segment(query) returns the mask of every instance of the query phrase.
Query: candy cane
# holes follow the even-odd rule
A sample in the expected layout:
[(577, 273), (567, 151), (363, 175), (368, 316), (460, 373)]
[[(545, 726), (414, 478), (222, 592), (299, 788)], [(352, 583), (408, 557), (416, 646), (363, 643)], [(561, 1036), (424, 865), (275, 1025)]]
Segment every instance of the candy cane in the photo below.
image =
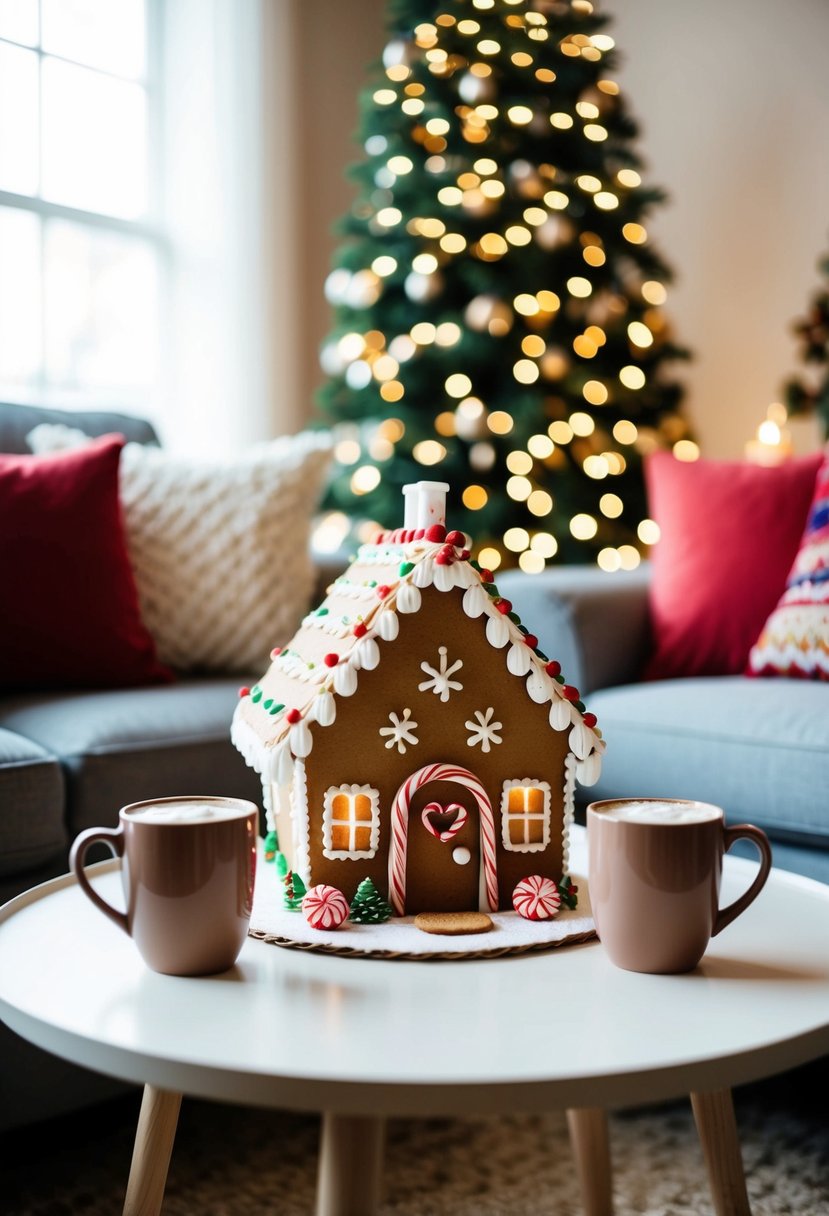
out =
[(392, 807), (392, 835), (389, 859), (389, 898), (397, 915), (404, 915), (406, 887), (406, 866), (409, 811), (413, 794), (424, 785), (433, 781), (453, 781), (470, 790), (474, 796), (479, 809), (481, 846), (487, 900), (490, 910), (496, 911), (498, 907), (498, 890), (494, 817), (491, 802), (481, 782), (466, 768), (444, 763), (437, 763), (423, 767), (412, 774), (398, 789)]

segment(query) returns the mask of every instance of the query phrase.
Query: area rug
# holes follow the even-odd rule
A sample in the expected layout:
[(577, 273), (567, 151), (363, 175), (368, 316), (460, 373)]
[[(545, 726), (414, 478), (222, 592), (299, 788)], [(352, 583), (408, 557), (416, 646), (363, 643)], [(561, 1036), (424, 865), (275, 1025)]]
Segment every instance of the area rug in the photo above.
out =
[[(563, 1115), (493, 1119), (392, 1121), (388, 1128), (383, 1216), (576, 1216), (581, 1210)], [(319, 1123), (316, 1118), (184, 1100), (167, 1187), (163, 1216), (312, 1216)], [(139, 1101), (132, 1097), (25, 1132), (18, 1131), (0, 1141), (3, 1164), (0, 1203), (3, 1216), (116, 1216), (121, 1210)], [(825, 1099), (829, 1070), (825, 1062), (734, 1092), (752, 1213), (756, 1216), (825, 1216), (829, 1209), (829, 1142)], [(617, 1216), (709, 1216), (712, 1211), (702, 1158), (687, 1102), (613, 1114), (610, 1123)]]

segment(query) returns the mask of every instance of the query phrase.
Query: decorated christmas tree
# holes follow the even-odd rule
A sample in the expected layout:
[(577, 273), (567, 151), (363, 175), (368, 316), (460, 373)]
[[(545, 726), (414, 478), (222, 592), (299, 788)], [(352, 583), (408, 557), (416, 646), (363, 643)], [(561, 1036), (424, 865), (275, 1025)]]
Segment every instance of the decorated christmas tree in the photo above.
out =
[(483, 565), (518, 564), (539, 572), (549, 560), (597, 560), (606, 570), (635, 565), (656, 530), (646, 518), (641, 454), (661, 445), (690, 460), (698, 454), (679, 409), (681, 390), (664, 369), (684, 352), (675, 345), (663, 310), (669, 271), (651, 243), (645, 220), (662, 193), (643, 183), (634, 142), (636, 130), (614, 74), (614, 44), (593, 4), (580, 0), (389, 0), (389, 40), (374, 82), (362, 98), (361, 138), (366, 157), (352, 169), (359, 195), (341, 226), (343, 240), (325, 290), (334, 308), (334, 325), (320, 356), (327, 378), (319, 397), (326, 419), (340, 423), (336, 473), (326, 505), (384, 526), (399, 525), (400, 485), (428, 476), (450, 483), (450, 521), (475, 537)]
[(382, 896), (371, 879), (367, 877), (359, 884), (350, 908), (350, 918), (353, 922), (363, 924), (372, 924), (385, 923), (391, 917), (392, 911), (391, 906)]
[(289, 870), (283, 878), (284, 889), (283, 894), (283, 905), (286, 910), (297, 911), (301, 910), (302, 899), (308, 890), (299, 875)]
[(820, 417), (825, 434), (829, 437), (829, 255), (825, 255), (818, 264), (826, 284), (814, 294), (807, 315), (796, 322), (794, 328), (801, 345), (801, 358), (806, 367), (806, 374), (791, 379), (785, 386), (786, 404), (790, 413), (794, 415), (816, 411)]

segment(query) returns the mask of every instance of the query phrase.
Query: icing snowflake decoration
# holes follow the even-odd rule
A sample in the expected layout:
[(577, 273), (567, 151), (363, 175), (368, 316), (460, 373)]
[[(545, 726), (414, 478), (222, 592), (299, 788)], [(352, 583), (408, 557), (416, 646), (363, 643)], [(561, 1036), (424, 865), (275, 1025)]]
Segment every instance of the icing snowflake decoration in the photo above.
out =
[(479, 710), (474, 712), (474, 720), (467, 720), (464, 725), (471, 732), (467, 742), (470, 747), (480, 744), (483, 753), (488, 753), (491, 749), (491, 744), (499, 744), (503, 741), (501, 735), (497, 732), (502, 729), (502, 722), (493, 720), (495, 710), (491, 707), (484, 712)]
[(387, 727), (381, 727), (378, 733), (382, 736), (389, 736), (385, 743), (387, 749), (397, 746), (399, 754), (405, 754), (408, 745), (416, 745), (418, 740), (414, 733), (418, 726), (417, 722), (411, 719), (411, 710), (407, 708), (403, 710), (402, 719), (394, 711), (388, 715), (392, 725)]
[(462, 690), (463, 686), (461, 682), (450, 679), (463, 665), (462, 660), (457, 660), (448, 667), (447, 650), (446, 646), (439, 646), (439, 663), (437, 668), (425, 662), (421, 663), (421, 668), (431, 678), (418, 684), (419, 691), (433, 691), (444, 703), (449, 700), (452, 690)]

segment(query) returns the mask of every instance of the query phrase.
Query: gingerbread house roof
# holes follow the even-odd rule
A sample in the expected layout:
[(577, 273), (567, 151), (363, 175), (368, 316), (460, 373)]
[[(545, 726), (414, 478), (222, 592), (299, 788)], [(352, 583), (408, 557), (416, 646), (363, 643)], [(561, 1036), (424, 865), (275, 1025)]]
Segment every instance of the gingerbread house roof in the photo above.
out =
[(436, 523), (427, 528), (401, 529), (380, 535), (375, 543), (362, 545), (349, 568), (328, 587), (324, 602), (305, 617), (289, 645), (273, 650), (271, 666), (260, 682), (241, 696), (230, 731), (234, 744), (265, 781), (285, 785), (291, 780), (295, 760), (311, 755), (316, 731), (336, 728), (338, 699), (359, 694), (360, 673), (394, 661), (399, 629), (399, 615), (415, 614), (420, 610), (423, 590), (432, 587), (446, 595), (448, 611), (459, 611), (472, 620), (483, 618), (494, 661), (504, 662), (515, 679), (525, 682), (527, 697), (539, 704), (548, 703), (550, 729), (569, 732), (569, 746), (574, 756), (576, 777), (585, 786), (597, 781), (605, 746), (593, 715), (588, 713), (576, 690), (566, 684), (557, 663), (550, 661), (498, 591), (491, 574), (470, 560), (468, 537)]

